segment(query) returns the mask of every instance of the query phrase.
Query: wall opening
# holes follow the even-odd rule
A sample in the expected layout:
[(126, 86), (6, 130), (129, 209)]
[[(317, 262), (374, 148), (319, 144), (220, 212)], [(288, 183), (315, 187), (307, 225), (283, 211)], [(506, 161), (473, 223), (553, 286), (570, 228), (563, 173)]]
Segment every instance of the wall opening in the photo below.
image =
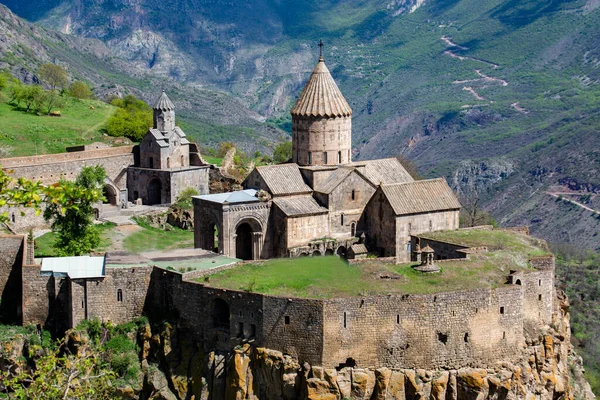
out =
[(538, 285), (539, 286), (541, 286), (542, 282), (543, 281), (539, 280)]
[(118, 198), (116, 190), (110, 185), (104, 185), (103, 188), (103, 194), (105, 198), (104, 203), (106, 204), (117, 205), (117, 200)]
[(252, 338), (254, 338), (256, 335), (256, 326), (255, 324), (251, 324), (250, 327), (250, 333), (249, 337)]
[(356, 191), (353, 189), (351, 192), (351, 199), (354, 200), (356, 199)]
[(247, 223), (241, 223), (236, 230), (236, 258), (247, 260), (253, 260), (252, 238), (253, 232), (251, 225)]
[(336, 254), (339, 256), (345, 258), (346, 256), (346, 250), (345, 246), (341, 246), (337, 248)]
[(464, 342), (467, 343), (469, 342), (469, 336), (468, 331), (466, 334), (465, 332), (464, 338)]
[(542, 296), (540, 293), (538, 296), (538, 300), (541, 301), (542, 300)]
[(429, 220), (429, 231), (432, 231), (433, 229), (433, 227), (432, 220)]
[(503, 339), (507, 338), (506, 337), (506, 333), (507, 332), (503, 331)]
[(344, 214), (341, 214), (340, 218), (340, 222), (341, 226), (344, 226)]
[(139, 198), (139, 193), (138, 191), (134, 191), (133, 194), (135, 195), (133, 196), (135, 201), (136, 200)]
[(499, 312), (500, 310), (500, 314), (504, 314), (504, 310), (505, 311), (503, 306), (501, 306)]
[(170, 157), (168, 157), (167, 160), (167, 168), (171, 168), (171, 164)]
[(356, 223), (353, 222), (351, 225), (351, 236), (354, 237), (356, 233)]
[(312, 164), (312, 152), (308, 152), (308, 164)]
[(290, 316), (286, 316), (285, 315), (284, 320), (285, 325), (289, 325), (290, 323)]
[(323, 152), (323, 163), (326, 164), (328, 163), (327, 152)]
[(149, 166), (150, 168), (154, 168), (154, 159), (155, 158), (151, 157), (149, 159)]
[(148, 184), (148, 204), (151, 205), (157, 204), (161, 204), (161, 196), (162, 186), (160, 180), (157, 178), (153, 178)]
[(243, 338), (244, 336), (244, 326), (243, 322), (238, 322), (238, 326), (237, 335), (238, 337)]
[(396, 317), (396, 323), (399, 324), (400, 324), (400, 317), (399, 313)]
[(347, 315), (345, 311), (343, 314), (343, 327), (346, 328), (347, 328)]
[(520, 279), (517, 279), (515, 283), (517, 285), (521, 285), (522, 284)]
[(441, 332), (437, 332), (437, 337), (440, 342), (444, 344), (446, 344), (448, 340), (448, 334), (445, 334)]
[(342, 158), (341, 153), (341, 151), (338, 151), (338, 164), (341, 164), (342, 163), (341, 158)]
[(315, 250), (312, 254), (313, 258), (315, 256), (321, 256), (321, 252), (317, 250)]
[(334, 255), (334, 251), (331, 249), (327, 249), (325, 253), (325, 256), (332, 256)]
[(122, 302), (123, 300), (123, 294), (121, 289), (118, 289), (117, 292), (117, 300), (118, 302)]
[(219, 330), (229, 333), (230, 327), (230, 312), (228, 304), (222, 299), (217, 298), (212, 301), (211, 316), (213, 324), (213, 328)]

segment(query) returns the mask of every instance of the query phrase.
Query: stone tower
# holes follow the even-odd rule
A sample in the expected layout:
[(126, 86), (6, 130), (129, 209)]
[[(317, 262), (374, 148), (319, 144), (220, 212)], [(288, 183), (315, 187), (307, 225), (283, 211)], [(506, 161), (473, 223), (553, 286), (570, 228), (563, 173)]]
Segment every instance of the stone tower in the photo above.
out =
[(153, 114), (154, 128), (162, 132), (172, 132), (175, 128), (175, 118), (174, 105), (163, 90), (163, 91), (160, 97), (153, 108)]
[(351, 159), (351, 119), (352, 111), (332, 77), (321, 56), (300, 96), (291, 111), (292, 121), (293, 162), (302, 166), (321, 165), (333, 165), (349, 163)]

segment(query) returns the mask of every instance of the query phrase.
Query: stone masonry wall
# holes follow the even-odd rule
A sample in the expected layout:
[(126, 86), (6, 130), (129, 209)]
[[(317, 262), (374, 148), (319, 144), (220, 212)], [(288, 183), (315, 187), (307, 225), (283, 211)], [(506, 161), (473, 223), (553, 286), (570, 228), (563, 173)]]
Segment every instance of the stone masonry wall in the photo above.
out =
[[(355, 236), (359, 220), (367, 203), (374, 193), (376, 189), (356, 172), (352, 172), (338, 187), (333, 190), (329, 196), (328, 206), (330, 211), (330, 228), (332, 237), (346, 237), (351, 236), (351, 227), (354, 222), (355, 226)], [(342, 215), (344, 216), (342, 225)]]
[(15, 321), (20, 319), (21, 300), (15, 301), (20, 296), (21, 276), (21, 268), (24, 258), (26, 242), (24, 236), (0, 235), (0, 294), (1, 298), (0, 309), (0, 321), (9, 322)]
[[(351, 162), (351, 117), (324, 118), (312, 117), (304, 117), (292, 116), (293, 128), (292, 138), (293, 146), (293, 162), (302, 165), (330, 165), (345, 164)], [(324, 153), (327, 153), (326, 160)]]
[(328, 236), (328, 214), (322, 214), (320, 215), (316, 215), (301, 217), (287, 218), (287, 226), (286, 230), (287, 234), (287, 248), (291, 248), (305, 244), (311, 240)]

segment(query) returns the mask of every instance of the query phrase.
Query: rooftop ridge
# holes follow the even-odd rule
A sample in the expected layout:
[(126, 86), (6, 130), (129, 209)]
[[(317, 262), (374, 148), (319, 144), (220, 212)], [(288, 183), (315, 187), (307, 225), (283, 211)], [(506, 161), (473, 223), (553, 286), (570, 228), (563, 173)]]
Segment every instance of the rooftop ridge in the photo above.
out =
[(169, 98), (164, 90), (163, 90), (161, 95), (156, 102), (153, 108), (155, 110), (169, 111), (173, 111), (175, 108), (174, 104), (172, 102)]

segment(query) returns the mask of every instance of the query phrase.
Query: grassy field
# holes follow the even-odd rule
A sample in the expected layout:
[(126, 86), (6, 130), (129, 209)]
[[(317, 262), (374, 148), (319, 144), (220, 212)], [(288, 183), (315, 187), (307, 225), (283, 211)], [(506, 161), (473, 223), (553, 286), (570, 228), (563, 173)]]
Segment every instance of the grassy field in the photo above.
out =
[[(388, 264), (375, 259), (370, 259), (354, 265), (349, 265), (336, 257), (310, 257), (291, 259), (279, 259), (261, 263), (243, 265), (239, 267), (211, 275), (210, 284), (216, 287), (282, 296), (293, 296), (311, 298), (324, 298), (382, 294), (413, 294), (460, 290), (483, 287), (498, 287), (505, 282), (509, 269), (520, 270), (527, 270), (531, 268), (528, 262), (529, 256), (543, 253), (543, 249), (537, 248), (533, 242), (529, 245), (517, 244), (518, 240), (508, 239), (507, 245), (486, 253), (472, 254), (469, 261), (461, 260), (440, 262), (442, 273), (432, 274), (424, 274), (413, 269), (414, 263), (397, 264)], [(500, 236), (494, 232), (491, 236), (491, 243), (498, 240)], [(490, 231), (480, 232), (480, 238), (487, 235)]]
[(144, 229), (134, 233), (125, 238), (123, 245), (125, 249), (133, 253), (138, 253), (156, 250), (168, 250), (193, 247), (193, 231), (182, 230), (177, 228), (167, 231), (149, 226), (141, 222), (137, 222)]
[[(32, 112), (27, 113), (3, 101), (0, 104), (0, 119), (3, 123), (0, 127), (0, 145), (10, 146), (10, 157), (64, 152), (66, 147), (91, 143), (97, 141), (105, 142), (106, 138), (101, 131), (108, 119), (114, 112), (116, 108), (100, 101), (88, 100), (81, 101), (67, 97), (65, 107), (61, 108), (61, 117), (55, 117), (43, 115), (38, 116)], [(8, 91), (4, 91), (4, 101), (9, 98)]]

